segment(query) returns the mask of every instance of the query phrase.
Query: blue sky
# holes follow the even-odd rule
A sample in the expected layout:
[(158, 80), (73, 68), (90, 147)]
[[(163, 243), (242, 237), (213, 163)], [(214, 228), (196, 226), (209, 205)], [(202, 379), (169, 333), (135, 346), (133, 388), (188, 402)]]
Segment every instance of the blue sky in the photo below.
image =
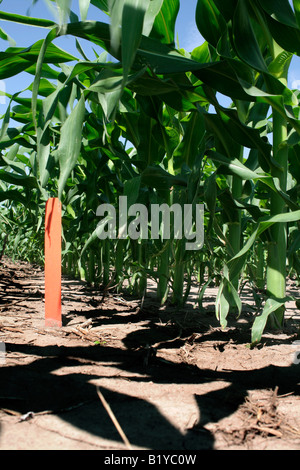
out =
[[(195, 13), (197, 0), (181, 0), (179, 13), (176, 25), (176, 31), (178, 36), (179, 46), (189, 51), (204, 42), (196, 26), (195, 19)], [(46, 36), (48, 30), (43, 28), (31, 27), (0, 20), (0, 27), (15, 40), (17, 46), (29, 46), (38, 40)], [(32, 0), (2, 0), (0, 6), (0, 10), (13, 13), (26, 15), (28, 10), (32, 4)], [(5, 81), (5, 86), (8, 93), (12, 93), (30, 85), (33, 79), (30, 75), (25, 73)], [(289, 87), (294, 88), (300, 88), (300, 58), (295, 57), (292, 62), (289, 79)], [(48, 8), (44, 0), (39, 0), (31, 9), (31, 16), (52, 19), (54, 19), (53, 13)], [(55, 41), (55, 44), (81, 58), (75, 47), (75, 40), (71, 37), (64, 37)], [(91, 5), (89, 10), (88, 19), (98, 20), (108, 22), (108, 17), (98, 9)], [(90, 51), (90, 46), (82, 39), (80, 42), (89, 57), (94, 58)], [(79, 15), (78, 0), (72, 0), (71, 5), (72, 10)], [(4, 51), (9, 45), (7, 42), (0, 39), (0, 50)], [(0, 104), (0, 113), (3, 113), (4, 104)]]

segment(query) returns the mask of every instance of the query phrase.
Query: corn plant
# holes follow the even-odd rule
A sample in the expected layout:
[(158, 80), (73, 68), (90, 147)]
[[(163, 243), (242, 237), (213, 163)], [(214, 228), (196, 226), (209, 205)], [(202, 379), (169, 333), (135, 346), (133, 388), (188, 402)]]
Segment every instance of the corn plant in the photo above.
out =
[[(289, 176), (288, 161), (289, 149), (294, 146), (288, 136), (299, 135), (298, 106), (297, 95), (287, 89), (287, 74), (293, 54), (299, 54), (299, 2), (293, 2), (294, 12), (289, 2), (245, 1), (216, 1), (198, 1), (196, 15), (198, 27), (220, 59), (232, 67), (233, 72), (248, 97), (234, 102), (231, 120), (228, 120), (228, 111), (225, 112), (226, 125), (236, 143), (258, 150), (257, 160), (254, 167), (250, 157), (245, 164), (260, 174), (259, 178), (252, 179), (263, 181), (271, 189), (266, 209), (270, 221), (277, 220), (268, 229), (268, 256), (266, 272), (266, 282), (268, 299), (262, 315), (258, 317), (253, 329), (253, 339), (259, 337), (267, 319), (274, 325), (282, 325), (286, 290), (286, 255), (288, 235), (287, 220), (298, 220), (299, 216), (298, 200), (292, 200), (289, 196), (287, 182)], [(256, 141), (253, 148), (254, 130), (258, 121), (253, 115), (261, 113), (261, 104), (271, 108), (272, 143), (266, 143), (266, 133), (255, 136)], [(241, 259), (261, 232), (259, 224), (242, 251), (241, 258), (237, 253), (232, 259), (232, 271), (238, 273), (235, 261)], [(231, 191), (233, 198), (240, 199), (241, 191)], [(231, 158), (235, 155), (230, 146)], [(267, 115), (262, 115), (267, 125)], [(256, 221), (264, 220), (263, 216)], [(223, 149), (222, 155), (227, 155)]]
[[(4, 187), (1, 201), (7, 201), (6, 210), (14, 210), (14, 204), (23, 204), (27, 215), (29, 191), (34, 202), (35, 217), (24, 218), (37, 234), (41, 230), (40, 212), (48, 197), (59, 196), (63, 207), (63, 271), (109, 288), (116, 285), (120, 290), (127, 279), (134, 295), (144, 296), (149, 277), (157, 281), (157, 296), (160, 304), (169, 300), (178, 306), (183, 306), (194, 280), (198, 282), (200, 308), (209, 282), (217, 283), (216, 313), (222, 326), (226, 326), (230, 312), (239, 314), (242, 308), (239, 292), (247, 276), (257, 276), (257, 287), (263, 289), (266, 282), (267, 297), (261, 315), (257, 316), (252, 329), (252, 343), (259, 340), (267, 322), (274, 326), (283, 326), (288, 258), (290, 272), (299, 272), (297, 253), (299, 246), (298, 226), (300, 216), (298, 200), (299, 164), (299, 94), (287, 88), (287, 74), (293, 54), (299, 55), (299, 1), (271, 2), (263, 0), (199, 0), (195, 13), (196, 24), (205, 41), (191, 52), (175, 48), (175, 24), (180, 5), (179, 0), (92, 0), (79, 2), (80, 19), (71, 9), (71, 2), (58, 2), (60, 14), (55, 21), (0, 12), (0, 19), (48, 29), (47, 37), (26, 49), (10, 46), (0, 57), (0, 80), (24, 72), (32, 75), (31, 98), (24, 98), (21, 91), (10, 96), (7, 110), (2, 120), (0, 145), (2, 153), (0, 179)], [(97, 207), (104, 202), (118, 206), (119, 196), (127, 196), (128, 206), (139, 203), (149, 208), (151, 204), (205, 205), (205, 244), (201, 251), (187, 251), (183, 239), (164, 239), (161, 225), (158, 237), (153, 239), (147, 226), (148, 240), (99, 239), (100, 230), (97, 218)], [(74, 36), (79, 58), (55, 46), (56, 39), (65, 35)], [(107, 15), (108, 22), (86, 20), (89, 3)], [(81, 38), (92, 45), (94, 57), (90, 60), (80, 44)], [(231, 106), (225, 107), (219, 98), (220, 94), (230, 98)], [(266, 251), (267, 257), (266, 267), (256, 263)], [(12, 116), (21, 126), (9, 128)]]

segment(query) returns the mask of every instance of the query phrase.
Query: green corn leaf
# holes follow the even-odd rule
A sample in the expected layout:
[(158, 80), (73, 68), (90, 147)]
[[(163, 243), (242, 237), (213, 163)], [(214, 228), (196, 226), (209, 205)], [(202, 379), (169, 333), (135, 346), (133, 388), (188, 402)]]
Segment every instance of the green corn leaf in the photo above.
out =
[(122, 16), (125, 0), (108, 0), (108, 5), (110, 17), (110, 23), (109, 27), (111, 42), (111, 46), (113, 54), (117, 52), (120, 46), (121, 37), (121, 33), (120, 26), (122, 22)]
[[(289, 0), (259, 0), (259, 3), (265, 11), (267, 13), (278, 22), (279, 22), (291, 27), (296, 28), (298, 27), (296, 20), (295, 15), (291, 6)], [(297, 1), (292, 2), (295, 4), (300, 3)]]
[[(177, 90), (170, 92), (170, 91), (165, 94), (163, 93), (159, 93), (160, 97), (165, 103), (167, 105), (177, 111), (179, 111), (185, 113), (196, 110), (196, 105), (191, 101), (193, 100), (189, 99), (188, 93), (183, 93), (179, 90)], [(159, 88), (156, 90), (159, 91)]]
[(276, 311), (288, 301), (294, 300), (292, 297), (288, 297), (281, 299), (275, 299), (271, 298), (267, 299), (263, 309), (262, 313), (256, 317), (252, 326), (251, 333), (251, 338), (252, 346), (256, 344), (260, 341), (267, 322), (268, 318), (270, 314)]
[(19, 145), (15, 144), (10, 150), (6, 156), (2, 155), (2, 160), (16, 173), (20, 174), (20, 175), (25, 177), (26, 175), (26, 165), (23, 163), (19, 161), (15, 161), (15, 158), (19, 149)]
[(90, 0), (79, 0), (79, 6), (80, 10), (81, 20), (84, 21), (86, 20), (90, 4)]
[(235, 141), (233, 136), (229, 132), (226, 128), (226, 126), (220, 115), (216, 114), (212, 114), (206, 113), (204, 116), (206, 128), (207, 132), (208, 132), (214, 136), (214, 140), (215, 146), (216, 151), (227, 156), (230, 159), (234, 158), (234, 156), (239, 155), (240, 149), (240, 145)]
[[(165, 44), (160, 43), (156, 40), (142, 35), (139, 47), (136, 52), (136, 58), (135, 65), (139, 68), (145, 65), (149, 65), (158, 74), (171, 74), (190, 71), (210, 86), (215, 88), (222, 93), (238, 99), (242, 99), (249, 100), (249, 95), (245, 92), (236, 75), (236, 70), (238, 70), (241, 77), (246, 78), (251, 82), (249, 75), (249, 70), (241, 63), (236, 62), (236, 69), (233, 74), (232, 66), (226, 61), (204, 64), (195, 61), (182, 56), (179, 52)], [(109, 25), (103, 23), (90, 21), (92, 22), (88, 22), (72, 23), (68, 24), (64, 33), (89, 40), (107, 50), (111, 53), (119, 60), (121, 60), (121, 54), (119, 50), (116, 51), (111, 48), (110, 42)]]
[(268, 68), (273, 77), (279, 78), (283, 76), (287, 76), (289, 68), (293, 55), (293, 54), (287, 51), (282, 51), (271, 63)]
[(279, 45), (283, 49), (290, 52), (295, 54), (300, 55), (300, 28), (294, 28), (278, 22), (271, 17), (267, 15), (267, 21), (268, 27), (274, 39)]
[[(250, 96), (256, 97), (256, 103), (262, 103), (267, 104), (277, 111), (291, 124), (298, 133), (300, 133), (300, 123), (291, 110), (291, 106), (295, 106), (296, 102), (296, 98), (294, 93), (290, 90), (283, 86), (282, 90), (282, 94), (279, 95), (279, 89), (276, 90), (277, 94), (273, 94), (267, 93), (261, 90), (256, 87), (252, 86), (240, 79), (239, 81), (241, 85), (244, 89), (246, 93)], [(276, 80), (279, 85), (280, 82), (270, 75), (268, 76), (269, 79)]]
[(217, 195), (216, 180), (216, 176), (214, 173), (208, 177), (204, 182), (204, 199), (211, 215), (213, 216), (215, 215), (216, 201)]
[[(177, 85), (173, 82), (169, 81), (164, 81), (155, 77), (151, 77), (145, 74), (138, 79), (127, 85), (129, 88), (140, 95), (153, 97), (156, 95), (163, 95), (167, 94), (172, 93), (171, 99), (174, 103), (174, 98), (177, 95), (181, 96), (179, 97), (178, 102), (182, 100), (182, 94), (180, 90)], [(192, 103), (189, 103), (189, 109), (192, 105), (193, 107)], [(164, 100), (163, 96), (160, 98)], [(187, 98), (186, 101), (190, 101)], [(177, 108), (174, 105), (173, 108)]]
[(299, 145), (295, 145), (289, 150), (289, 154), (290, 172), (292, 175), (296, 180), (299, 185), (300, 181), (300, 149)]
[(259, 174), (253, 171), (248, 168), (242, 163), (237, 159), (235, 158), (231, 160), (223, 155), (215, 151), (209, 150), (206, 153), (207, 156), (217, 163), (220, 163), (228, 169), (230, 173), (238, 176), (244, 180), (264, 180), (269, 175)]
[(224, 275), (219, 288), (216, 299), (216, 304), (215, 308), (217, 317), (220, 323), (222, 328), (226, 328), (227, 324), (227, 317), (229, 313), (232, 308), (237, 310), (237, 316), (239, 316), (241, 312), (242, 308), (242, 304), (239, 296), (235, 288), (228, 278), (228, 271), (226, 265), (224, 268)]
[(45, 40), (38, 41), (27, 49), (14, 47), (9, 48), (5, 51), (0, 53), (0, 79), (4, 79), (18, 74), (23, 71), (33, 67), (37, 62), (39, 57), (43, 57), (43, 61), (40, 67), (47, 63), (57, 64), (65, 62), (77, 60), (74, 56), (64, 51), (50, 42), (56, 37), (56, 29), (54, 28), (49, 34)]
[(128, 208), (133, 204), (135, 204), (138, 199), (140, 189), (141, 179), (141, 178), (142, 177), (138, 176), (126, 181), (124, 185), (124, 195), (127, 196), (127, 202)]
[(267, 143), (261, 138), (260, 133), (258, 129), (254, 129), (244, 124), (239, 120), (237, 112), (235, 110), (227, 109), (220, 112), (219, 115), (226, 129), (229, 134), (233, 138), (235, 142), (243, 146), (250, 148), (255, 148), (259, 150), (260, 154), (263, 159), (265, 163), (265, 169), (266, 169), (275, 164), (271, 157), (271, 145)]
[(43, 63), (45, 59), (45, 55), (48, 47), (56, 36), (56, 29), (52, 29), (48, 34), (44, 41), (42, 42), (40, 50), (37, 61), (37, 65), (35, 78), (33, 83), (32, 92), (32, 109), (33, 121), (37, 129), (36, 119), (37, 105), (37, 100), (39, 85), (41, 77), (41, 72)]
[(109, 11), (109, 5), (108, 7), (109, 0), (91, 0), (91, 3), (98, 8), (106, 13), (110, 12)]
[(141, 113), (138, 124), (140, 133), (138, 148), (137, 147), (139, 159), (149, 166), (156, 163), (161, 161), (163, 157), (165, 152), (163, 147), (159, 142), (161, 136), (160, 133), (160, 128), (154, 120), (144, 113)]
[(200, 63), (206, 63), (210, 62), (210, 54), (209, 45), (206, 40), (204, 43), (199, 46), (198, 46), (192, 50), (191, 55), (191, 59), (199, 62)]
[(23, 188), (33, 189), (38, 187), (37, 183), (36, 178), (35, 178), (31, 176), (25, 176), (18, 173), (3, 171), (5, 170), (0, 170), (0, 180), (5, 181), (5, 182), (13, 185), (20, 186), (25, 187)]
[[(102, 108), (107, 120), (111, 119), (111, 117), (116, 110), (118, 104), (123, 90), (124, 84), (124, 76), (120, 74), (119, 70), (107, 69), (105, 68), (99, 73), (97, 78), (87, 90), (93, 91), (98, 93), (98, 98)], [(144, 69), (143, 69), (134, 74), (130, 74), (127, 78), (127, 86), (128, 86), (142, 75), (144, 74)]]
[(49, 166), (50, 160), (49, 161), (50, 153), (50, 136), (49, 129), (43, 130), (38, 126), (37, 133), (37, 158), (39, 169), (39, 176), (41, 187), (45, 188), (48, 182), (50, 175), (50, 164)]
[(1, 27), (0, 30), (0, 38), (4, 40), (9, 42), (11, 46), (15, 46), (16, 44), (16, 43)]
[(87, 21), (81, 22), (68, 23), (65, 28), (59, 31), (59, 35), (71, 35), (90, 41), (104, 49), (112, 53), (113, 56), (119, 59), (121, 58), (119, 51), (119, 49), (115, 50), (111, 45), (110, 25), (101, 22), (93, 21)]
[(242, 309), (242, 302), (237, 291), (232, 283), (229, 280), (231, 299), (231, 306), (237, 309), (237, 315), (235, 316), (239, 317), (241, 315)]
[[(240, 84), (249, 97), (248, 100), (251, 96), (256, 97), (256, 101), (260, 100), (273, 105), (272, 100), (274, 100), (274, 106), (279, 106), (275, 102), (280, 100), (281, 105), (295, 106), (297, 104), (297, 100), (294, 93), (290, 90), (279, 80), (275, 77), (268, 73), (264, 73), (263, 75), (268, 85), (268, 90), (263, 89), (251, 84), (251, 82), (244, 79), (236, 68), (236, 61), (230, 61), (230, 65), (236, 70), (236, 75)], [(286, 58), (286, 62), (288, 63), (290, 56)]]
[(105, 94), (99, 93), (98, 94), (98, 98), (103, 111), (104, 115), (105, 116), (107, 121), (111, 120), (113, 115), (116, 111), (120, 98), (120, 96), (121, 86), (114, 90), (106, 93)]
[[(194, 75), (204, 82), (206, 84), (224, 95), (234, 99), (249, 101), (254, 100), (243, 87), (241, 83), (241, 77), (245, 78), (245, 73), (247, 73), (247, 78), (251, 84), (252, 79), (249, 75), (249, 68), (246, 69), (244, 65), (235, 60), (233, 61), (221, 60), (223, 61), (202, 65), (197, 68), (194, 64), (191, 64), (190, 69)], [(247, 84), (249, 82), (245, 80)]]
[(58, 12), (58, 16), (59, 24), (62, 25), (65, 23), (70, 15), (70, 8), (71, 0), (55, 0), (56, 2)]
[[(55, 39), (58, 33), (57, 29), (53, 28), (49, 33), (48, 43), (45, 51), (44, 58), (44, 63), (58, 64), (78, 60), (75, 56), (65, 51), (61, 48), (57, 46), (50, 42), (50, 38)], [(12, 54), (17, 55), (33, 62), (37, 60), (38, 57), (43, 46), (44, 40), (39, 40), (27, 49), (17, 48), (10, 48), (6, 50), (3, 54)], [(0, 58), (1, 60), (1, 53)]]
[(5, 134), (7, 131), (9, 124), (11, 108), (11, 100), (3, 117), (2, 118), (2, 123), (0, 133), (0, 141), (1, 143), (3, 139)]
[(7, 200), (15, 202), (19, 202), (26, 206), (28, 205), (28, 201), (26, 197), (25, 196), (21, 194), (21, 192), (15, 189), (13, 190), (0, 191), (0, 200), (1, 202)]
[[(115, 64), (103, 62), (99, 62), (98, 60), (94, 61), (82, 61), (76, 64), (75, 65), (72, 70), (68, 78), (68, 81), (70, 81), (75, 77), (86, 72), (92, 71), (99, 72), (104, 71), (102, 70), (106, 68), (110, 69), (111, 73), (112, 74), (114, 70), (118, 70), (122, 68), (121, 67), (120, 63)], [(97, 78), (97, 82), (100, 77), (101, 77), (100, 73)]]
[(227, 318), (230, 308), (230, 303), (228, 297), (228, 286), (227, 281), (226, 279), (222, 279), (218, 291), (216, 298), (216, 302), (215, 306), (216, 316), (220, 323), (222, 328), (226, 328), (227, 324)]
[(19, 132), (14, 129), (8, 127), (7, 132), (5, 132), (0, 142), (0, 150), (4, 150), (14, 144), (17, 143), (28, 149), (33, 150), (35, 150), (36, 146), (35, 145), (32, 141), (29, 136), (22, 137)]
[(81, 45), (77, 39), (76, 40), (76, 48), (80, 54), (83, 58), (84, 60), (88, 61), (88, 58), (83, 49)]
[(213, 0), (213, 1), (215, 5), (223, 16), (226, 21), (230, 21), (232, 19), (235, 9), (237, 5), (237, 0)]
[(268, 216), (263, 217), (259, 222), (260, 222), (260, 227), (258, 232), (259, 234), (266, 230), (268, 228), (275, 223), (284, 223), (295, 222), (300, 220), (300, 210), (294, 210), (296, 211), (287, 212), (268, 217)]
[(151, 32), (155, 19), (160, 11), (164, 0), (151, 0), (144, 17), (143, 34), (144, 36), (148, 36)]
[[(43, 77), (40, 81), (39, 86), (38, 93), (40, 96), (47, 97), (53, 93), (56, 89), (55, 85), (53, 84), (48, 80), (44, 78)], [(33, 84), (31, 84), (27, 89), (27, 90), (32, 91), (33, 89)]]
[[(103, 70), (99, 73), (97, 77), (88, 89), (88, 90), (93, 91), (100, 93), (107, 93), (118, 90), (122, 90), (123, 78), (122, 70), (113, 69), (109, 68), (103, 68)], [(137, 80), (145, 73), (145, 69), (141, 69), (134, 73), (129, 75), (127, 79), (128, 81), (127, 85), (129, 86), (133, 81), (133, 83)]]
[(141, 175), (141, 182), (147, 186), (152, 187), (159, 189), (165, 189), (169, 188), (174, 185), (185, 186), (187, 183), (185, 178), (178, 176), (171, 175), (160, 167), (149, 166), (145, 169)]
[(180, 144), (177, 148), (174, 153), (174, 164), (175, 168), (179, 168), (185, 162), (191, 169), (196, 157), (199, 152), (199, 146), (203, 138), (204, 138), (205, 128), (203, 115), (197, 112), (195, 112), (184, 118), (181, 122), (184, 129), (184, 134)]
[[(156, 40), (142, 35), (139, 47), (136, 52), (136, 59), (133, 65), (139, 68), (145, 66), (149, 66), (158, 74), (171, 74), (191, 71), (201, 80), (221, 93), (236, 99), (247, 100), (255, 100), (244, 89), (240, 82), (240, 78), (246, 80), (251, 84), (251, 79), (249, 75), (249, 68), (236, 60), (234, 70), (232, 64), (225, 60), (219, 62), (204, 64), (195, 61), (182, 56), (179, 52), (165, 44), (160, 43)], [(109, 25), (102, 22), (88, 22), (72, 23), (68, 24), (64, 33), (83, 38), (91, 41), (112, 53), (119, 60), (121, 60), (121, 54), (119, 50), (116, 51), (111, 48), (110, 42)]]
[(299, 24), (297, 17), (299, 13), (299, 4), (298, 0), (293, 2), (295, 10), (295, 14), (293, 11), (289, 0), (259, 0), (259, 3), (264, 11), (264, 17), (266, 21), (267, 28), (275, 41), (285, 50), (300, 55), (300, 48), (299, 44), (300, 36)]
[(94, 91), (100, 93), (109, 93), (117, 89), (121, 90), (121, 86), (123, 81), (123, 74), (118, 71), (114, 71), (110, 69), (103, 69), (98, 75), (96, 80), (93, 82), (89, 88), (90, 91)]
[(163, 2), (160, 1), (161, 7), (155, 19), (151, 33), (151, 37), (159, 39), (160, 42), (168, 44), (174, 44), (175, 28), (176, 20), (179, 10), (179, 0), (163, 0)]
[(143, 28), (144, 18), (150, 0), (125, 0), (122, 15), (122, 62), (123, 66), (124, 86), (127, 82), (127, 79), (137, 51), (141, 41)]
[[(42, 66), (41, 76), (46, 79), (50, 79), (57, 80), (60, 74), (61, 73), (57, 70), (55, 70), (49, 66), (50, 65), (44, 63)], [(36, 70), (36, 62), (26, 69), (26, 72), (35, 76)]]
[[(173, 127), (165, 126), (161, 126), (161, 131), (163, 136), (164, 142), (164, 146), (168, 160), (172, 160), (173, 155), (175, 150), (178, 146), (180, 142), (180, 136), (178, 130)], [(169, 172), (173, 174), (173, 170)]]
[(258, 236), (259, 225), (257, 225), (257, 226), (253, 231), (251, 235), (240, 251), (240, 252), (235, 255), (228, 263), (228, 267), (230, 272), (230, 277), (233, 279), (240, 273), (243, 267), (247, 257), (248, 251), (250, 250)]
[(234, 15), (232, 31), (233, 31), (233, 38), (236, 51), (240, 58), (246, 63), (255, 69), (263, 72), (267, 72), (267, 68), (250, 21), (250, 16), (247, 4), (244, 0), (239, 0)]
[[(49, 128), (53, 116), (57, 114), (59, 96), (65, 86), (64, 82), (57, 84), (56, 89), (43, 100), (42, 107), (39, 113), (37, 128), (37, 159), (39, 171), (39, 178), (42, 189), (47, 185), (54, 163), (53, 157), (50, 153), (50, 148), (51, 136)], [(38, 91), (40, 94), (40, 86)]]
[(32, 65), (32, 62), (27, 60), (21, 57), (13, 56), (15, 57), (11, 57), (3, 59), (0, 58), (0, 79), (6, 79), (10, 77), (14, 76), (24, 71)]
[(198, 297), (198, 301), (199, 307), (202, 311), (203, 308), (203, 300), (205, 293), (205, 292), (207, 288), (210, 284), (212, 281), (211, 277), (210, 279), (209, 277), (208, 279), (204, 284), (199, 291)]
[(299, 29), (300, 27), (300, 4), (299, 0), (293, 0), (293, 4), (295, 12), (296, 19), (298, 27)]
[(75, 166), (81, 149), (82, 135), (82, 129), (85, 113), (85, 102), (84, 95), (82, 95), (79, 101), (72, 111), (63, 125), (61, 129), (61, 135), (58, 149), (54, 152), (54, 156), (58, 159), (60, 169), (60, 173), (58, 181), (58, 197), (61, 199), (64, 188), (68, 178), (71, 172)]
[(106, 227), (107, 223), (107, 217), (104, 218), (104, 219), (99, 222), (96, 228), (97, 229), (94, 229), (92, 233), (87, 240), (84, 245), (81, 251), (80, 256), (82, 258), (87, 249), (96, 241), (98, 240), (98, 243), (101, 236), (101, 235), (104, 231)]
[(295, 237), (288, 248), (287, 252), (287, 256), (290, 257), (296, 253), (300, 248), (300, 232), (296, 229), (295, 228), (294, 233), (298, 233), (295, 236)]
[(46, 28), (52, 28), (57, 25), (56, 24), (55, 22), (45, 19), (38, 18), (34, 18), (29, 16), (20, 15), (13, 13), (9, 13), (1, 11), (0, 12), (0, 19), (7, 21), (11, 21), (15, 23), (19, 23), (34, 26)]
[(214, 0), (198, 0), (196, 10), (196, 23), (199, 30), (202, 36), (211, 44), (216, 47), (221, 37), (226, 30), (227, 26), (225, 20), (216, 6)]
[(243, 247), (228, 263), (230, 274), (231, 279), (235, 277), (241, 270), (245, 262), (248, 252), (251, 248), (258, 237), (262, 235), (264, 231), (265, 231), (275, 223), (282, 223), (295, 222), (300, 220), (300, 210), (295, 210), (297, 211), (287, 212), (282, 214), (278, 214), (274, 216), (266, 216), (259, 219), (251, 235)]

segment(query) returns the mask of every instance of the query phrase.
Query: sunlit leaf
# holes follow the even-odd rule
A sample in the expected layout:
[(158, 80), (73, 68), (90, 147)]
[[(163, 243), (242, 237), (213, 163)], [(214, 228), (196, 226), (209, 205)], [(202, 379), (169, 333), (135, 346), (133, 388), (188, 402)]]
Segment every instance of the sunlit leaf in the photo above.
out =
[(262, 313), (255, 318), (252, 328), (251, 333), (251, 340), (252, 346), (256, 344), (260, 341), (266, 325), (268, 320), (269, 316), (288, 301), (294, 300), (290, 296), (282, 299), (275, 299), (269, 298), (266, 302), (263, 309)]
[[(160, 1), (161, 7), (155, 19), (151, 33), (151, 37), (159, 39), (161, 43), (174, 44), (175, 28), (176, 21), (179, 10), (179, 0), (163, 0), (163, 2)], [(147, 12), (146, 15), (147, 18)]]
[(80, 13), (82, 21), (85, 21), (87, 17), (88, 12), (90, 4), (90, 0), (79, 0), (79, 3)]
[(61, 199), (65, 185), (70, 174), (77, 162), (81, 147), (81, 135), (84, 117), (85, 115), (85, 100), (83, 94), (79, 101), (63, 125), (61, 131), (61, 135), (58, 149), (54, 152), (55, 156), (59, 163), (60, 171), (58, 182), (58, 197)]

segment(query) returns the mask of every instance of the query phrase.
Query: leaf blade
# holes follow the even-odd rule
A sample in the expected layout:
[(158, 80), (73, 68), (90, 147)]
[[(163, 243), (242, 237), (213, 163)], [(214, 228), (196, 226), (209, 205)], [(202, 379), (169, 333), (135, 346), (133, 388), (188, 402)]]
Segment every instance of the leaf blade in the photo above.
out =
[(80, 99), (64, 123), (61, 130), (61, 137), (58, 149), (54, 153), (58, 160), (59, 161), (60, 173), (58, 181), (58, 197), (61, 201), (63, 191), (68, 178), (71, 172), (75, 166), (81, 149), (81, 140), (82, 130), (85, 113), (85, 104), (84, 95), (82, 95)]

